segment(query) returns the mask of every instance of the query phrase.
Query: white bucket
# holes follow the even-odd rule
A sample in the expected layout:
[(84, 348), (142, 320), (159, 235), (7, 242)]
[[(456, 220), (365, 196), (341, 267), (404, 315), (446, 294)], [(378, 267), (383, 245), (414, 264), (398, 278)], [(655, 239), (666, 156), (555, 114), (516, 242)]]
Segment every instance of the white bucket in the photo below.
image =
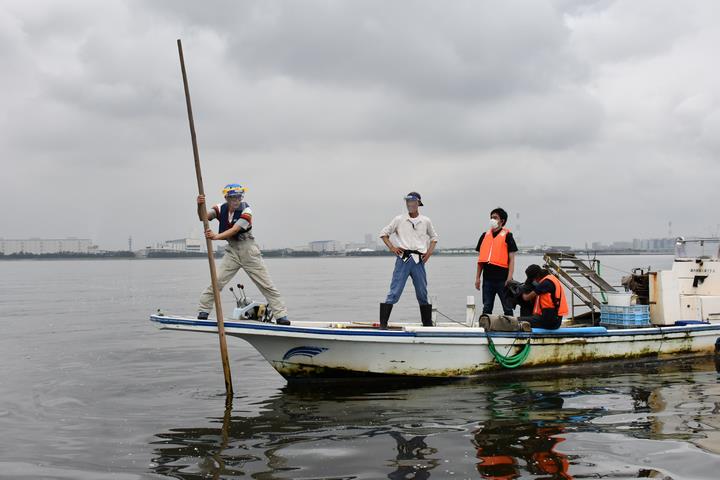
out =
[(606, 292), (607, 304), (611, 306), (631, 306), (632, 293), (628, 292)]

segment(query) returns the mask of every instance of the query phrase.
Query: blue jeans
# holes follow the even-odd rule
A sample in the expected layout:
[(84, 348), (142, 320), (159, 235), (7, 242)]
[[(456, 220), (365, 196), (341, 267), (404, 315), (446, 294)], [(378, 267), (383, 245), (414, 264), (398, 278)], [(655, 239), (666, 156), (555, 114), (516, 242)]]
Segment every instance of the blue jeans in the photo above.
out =
[(497, 295), (500, 299), (504, 315), (513, 315), (513, 310), (508, 305), (505, 294), (505, 280), (494, 280), (482, 279), (482, 286), (483, 314), (491, 314), (494, 307), (495, 295)]
[(385, 301), (388, 304), (394, 304), (398, 302), (406, 284), (408, 277), (411, 277), (413, 282), (417, 299), (420, 305), (425, 305), (429, 304), (427, 294), (427, 282), (425, 266), (423, 262), (415, 263), (414, 259), (411, 257), (404, 261), (399, 257), (396, 260), (391, 283), (390, 290)]

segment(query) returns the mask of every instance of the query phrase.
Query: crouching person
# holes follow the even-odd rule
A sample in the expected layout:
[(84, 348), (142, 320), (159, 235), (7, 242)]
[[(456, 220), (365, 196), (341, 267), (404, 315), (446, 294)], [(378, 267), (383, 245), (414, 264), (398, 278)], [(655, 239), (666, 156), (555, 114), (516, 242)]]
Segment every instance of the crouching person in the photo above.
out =
[[(215, 206), (207, 212), (208, 220), (219, 220), (218, 234), (209, 229), (205, 233), (206, 238), (213, 240), (224, 240), (228, 242), (223, 259), (219, 266), (217, 274), (218, 288), (222, 289), (240, 269), (244, 270), (266, 299), (277, 324), (284, 325), (290, 325), (287, 315), (287, 309), (266, 268), (260, 251), (251, 232), (252, 226), (252, 212), (249, 205), (243, 201), (246, 188), (236, 184), (229, 184), (222, 190), (227, 203)], [(202, 294), (200, 298), (198, 319), (207, 319), (214, 302), (213, 288), (209, 286)], [(201, 219), (201, 210), (206, 208), (204, 194), (197, 197), (198, 215)]]
[(569, 311), (564, 290), (559, 280), (548, 271), (535, 264), (528, 266), (525, 272), (527, 276), (526, 284), (532, 288), (531, 292), (522, 294), (523, 301), (535, 301), (533, 315), (529, 317), (521, 317), (520, 320), (527, 321), (535, 328), (551, 329), (558, 329), (561, 325), (563, 316), (568, 314)]

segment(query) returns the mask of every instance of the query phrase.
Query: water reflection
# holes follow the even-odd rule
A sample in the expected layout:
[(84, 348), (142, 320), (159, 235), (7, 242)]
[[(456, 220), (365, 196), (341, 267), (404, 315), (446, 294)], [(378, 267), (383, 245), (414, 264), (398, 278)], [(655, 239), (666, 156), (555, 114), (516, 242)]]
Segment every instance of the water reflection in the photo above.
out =
[(403, 435), (397, 432), (389, 432), (389, 434), (397, 443), (396, 470), (388, 474), (387, 478), (394, 480), (411, 479), (422, 480), (430, 478), (430, 470), (438, 466), (440, 462), (438, 459), (427, 458), (437, 453), (437, 450), (429, 447), (425, 441), (426, 436), (415, 436), (408, 439), (404, 438)]
[[(477, 449), (477, 458), (480, 460), (476, 467), (482, 478), (497, 479), (510, 479), (520, 477), (523, 469), (532, 475), (549, 475), (554, 478), (570, 479), (568, 456), (555, 450), (556, 445), (565, 440), (561, 435), (566, 428), (562, 422), (551, 423), (540, 420), (520, 421), (502, 418), (488, 420), (474, 432), (473, 442)], [(552, 395), (554, 408), (562, 408), (563, 399), (559, 396)]]
[[(261, 479), (300, 478), (387, 478), (391, 479), (468, 478), (508, 479), (521, 477), (566, 479), (593, 476), (659, 477), (683, 478), (668, 474), (675, 466), (658, 453), (661, 445), (669, 440), (685, 442), (693, 462), (712, 478), (713, 469), (704, 466), (720, 462), (720, 442), (720, 387), (714, 364), (711, 360), (666, 366), (652, 366), (637, 372), (616, 372), (607, 376), (547, 378), (517, 381), (470, 382), (425, 386), (375, 384), (333, 387), (325, 385), (302, 388), (286, 387), (275, 396), (255, 406), (260, 411), (242, 412), (242, 402), (200, 427), (179, 427), (156, 435), (152, 472), (178, 479), (247, 477)], [(700, 446), (704, 451), (691, 449)]]

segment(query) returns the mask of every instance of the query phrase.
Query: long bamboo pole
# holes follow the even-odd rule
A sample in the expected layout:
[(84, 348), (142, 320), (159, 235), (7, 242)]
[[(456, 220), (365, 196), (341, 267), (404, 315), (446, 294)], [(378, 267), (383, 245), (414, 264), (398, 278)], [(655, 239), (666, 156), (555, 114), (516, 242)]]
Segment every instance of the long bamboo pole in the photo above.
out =
[[(210, 271), (211, 281), (214, 297), (215, 308), (217, 316), (217, 325), (219, 337), (220, 350), (224, 376), (225, 386), (227, 396), (231, 397), (233, 393), (232, 381), (227, 349), (223, 315), (220, 294), (218, 286), (212, 239), (206, 238), (206, 242)], [(198, 189), (199, 195), (204, 195), (204, 189), (200, 164), (199, 152), (197, 142), (188, 83), (181, 40), (178, 38), (177, 43), (181, 69), (185, 95), (189, 125), (191, 136)], [(205, 231), (209, 230), (209, 223), (205, 206), (199, 209)]]

